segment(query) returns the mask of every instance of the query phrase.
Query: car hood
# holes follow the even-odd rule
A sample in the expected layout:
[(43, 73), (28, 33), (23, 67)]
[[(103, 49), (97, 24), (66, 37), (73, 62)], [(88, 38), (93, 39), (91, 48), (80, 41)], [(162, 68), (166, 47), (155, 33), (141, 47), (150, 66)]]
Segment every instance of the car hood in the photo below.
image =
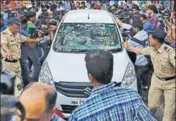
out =
[[(86, 68), (84, 58), (85, 58), (85, 54), (84, 53), (80, 54), (81, 53), (76, 54), (70, 53), (59, 53), (52, 51), (51, 50), (46, 60), (46, 63), (47, 61), (51, 73), (54, 81), (57, 82), (61, 81), (74, 82), (89, 82)], [(123, 52), (115, 53), (113, 54), (114, 58), (114, 68), (112, 81), (121, 82), (122, 79), (126, 70), (127, 64), (128, 66), (129, 59), (126, 53), (126, 51), (121, 51)]]

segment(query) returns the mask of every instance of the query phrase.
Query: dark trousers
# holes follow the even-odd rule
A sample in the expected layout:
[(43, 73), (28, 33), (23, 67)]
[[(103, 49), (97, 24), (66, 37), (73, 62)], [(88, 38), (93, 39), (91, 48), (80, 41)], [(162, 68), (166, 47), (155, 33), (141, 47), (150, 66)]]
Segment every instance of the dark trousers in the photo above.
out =
[[(36, 47), (32, 47), (34, 48), (27, 46), (29, 45), (22, 45), (22, 49), (21, 62), (22, 74), (24, 85), (25, 86), (31, 81), (38, 81), (38, 78), (41, 67), (41, 63), (39, 59), (38, 53), (36, 49)], [(31, 71), (31, 64), (33, 66), (32, 75), (33, 75), (30, 80), (29, 76)]]
[(150, 72), (152, 71), (148, 64), (147, 65), (141, 66), (135, 66), (137, 76), (138, 88), (138, 92), (141, 93), (141, 87), (144, 86), (149, 86), (151, 81), (151, 73)]
[(136, 54), (133, 52), (127, 51), (127, 52), (129, 56), (129, 57), (134, 65), (135, 65), (136, 58)]

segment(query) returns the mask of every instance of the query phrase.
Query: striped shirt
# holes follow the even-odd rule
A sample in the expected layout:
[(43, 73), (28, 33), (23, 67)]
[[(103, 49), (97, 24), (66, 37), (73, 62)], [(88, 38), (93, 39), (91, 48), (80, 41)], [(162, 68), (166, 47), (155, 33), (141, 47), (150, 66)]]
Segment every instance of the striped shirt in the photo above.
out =
[(157, 121), (152, 116), (145, 105), (140, 97), (137, 93), (137, 92), (131, 89), (117, 87), (115, 82), (109, 84), (98, 87), (93, 89), (91, 94), (86, 101), (75, 109), (71, 115), (69, 119), (69, 121)]
[(51, 120), (52, 121), (65, 121), (65, 120), (61, 118), (55, 114), (54, 114)]

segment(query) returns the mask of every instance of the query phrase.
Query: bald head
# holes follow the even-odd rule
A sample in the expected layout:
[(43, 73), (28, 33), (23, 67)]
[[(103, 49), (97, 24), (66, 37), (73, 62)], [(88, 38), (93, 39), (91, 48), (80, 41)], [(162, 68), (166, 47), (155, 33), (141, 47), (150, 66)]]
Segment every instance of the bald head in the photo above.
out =
[(36, 82), (37, 83), (33, 83), (29, 85), (27, 85), (27, 86), (22, 93), (19, 99), (24, 106), (26, 110), (26, 117), (29, 118), (37, 118), (41, 117), (43, 113), (50, 113), (52, 110), (54, 108), (57, 96), (57, 94), (50, 85), (42, 83)]

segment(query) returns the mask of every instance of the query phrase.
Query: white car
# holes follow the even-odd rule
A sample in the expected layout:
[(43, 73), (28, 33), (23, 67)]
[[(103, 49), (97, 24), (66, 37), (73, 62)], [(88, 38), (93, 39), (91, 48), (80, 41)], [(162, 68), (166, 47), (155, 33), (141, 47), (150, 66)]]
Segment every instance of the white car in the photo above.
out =
[(68, 118), (73, 110), (79, 105), (90, 95), (92, 87), (88, 78), (87, 72), (84, 59), (86, 51), (91, 50), (102, 49), (112, 51), (114, 58), (114, 69), (112, 81), (116, 82), (122, 87), (131, 88), (137, 91), (137, 81), (135, 72), (134, 67), (125, 49), (122, 47), (121, 42), (123, 41), (122, 36), (118, 27), (112, 14), (106, 11), (100, 10), (74, 10), (68, 12), (64, 17), (57, 29), (50, 51), (42, 67), (39, 77), (39, 81), (42, 82), (47, 83), (53, 86), (57, 92), (58, 97), (57, 98), (56, 106), (58, 110), (62, 112), (65, 117)]

